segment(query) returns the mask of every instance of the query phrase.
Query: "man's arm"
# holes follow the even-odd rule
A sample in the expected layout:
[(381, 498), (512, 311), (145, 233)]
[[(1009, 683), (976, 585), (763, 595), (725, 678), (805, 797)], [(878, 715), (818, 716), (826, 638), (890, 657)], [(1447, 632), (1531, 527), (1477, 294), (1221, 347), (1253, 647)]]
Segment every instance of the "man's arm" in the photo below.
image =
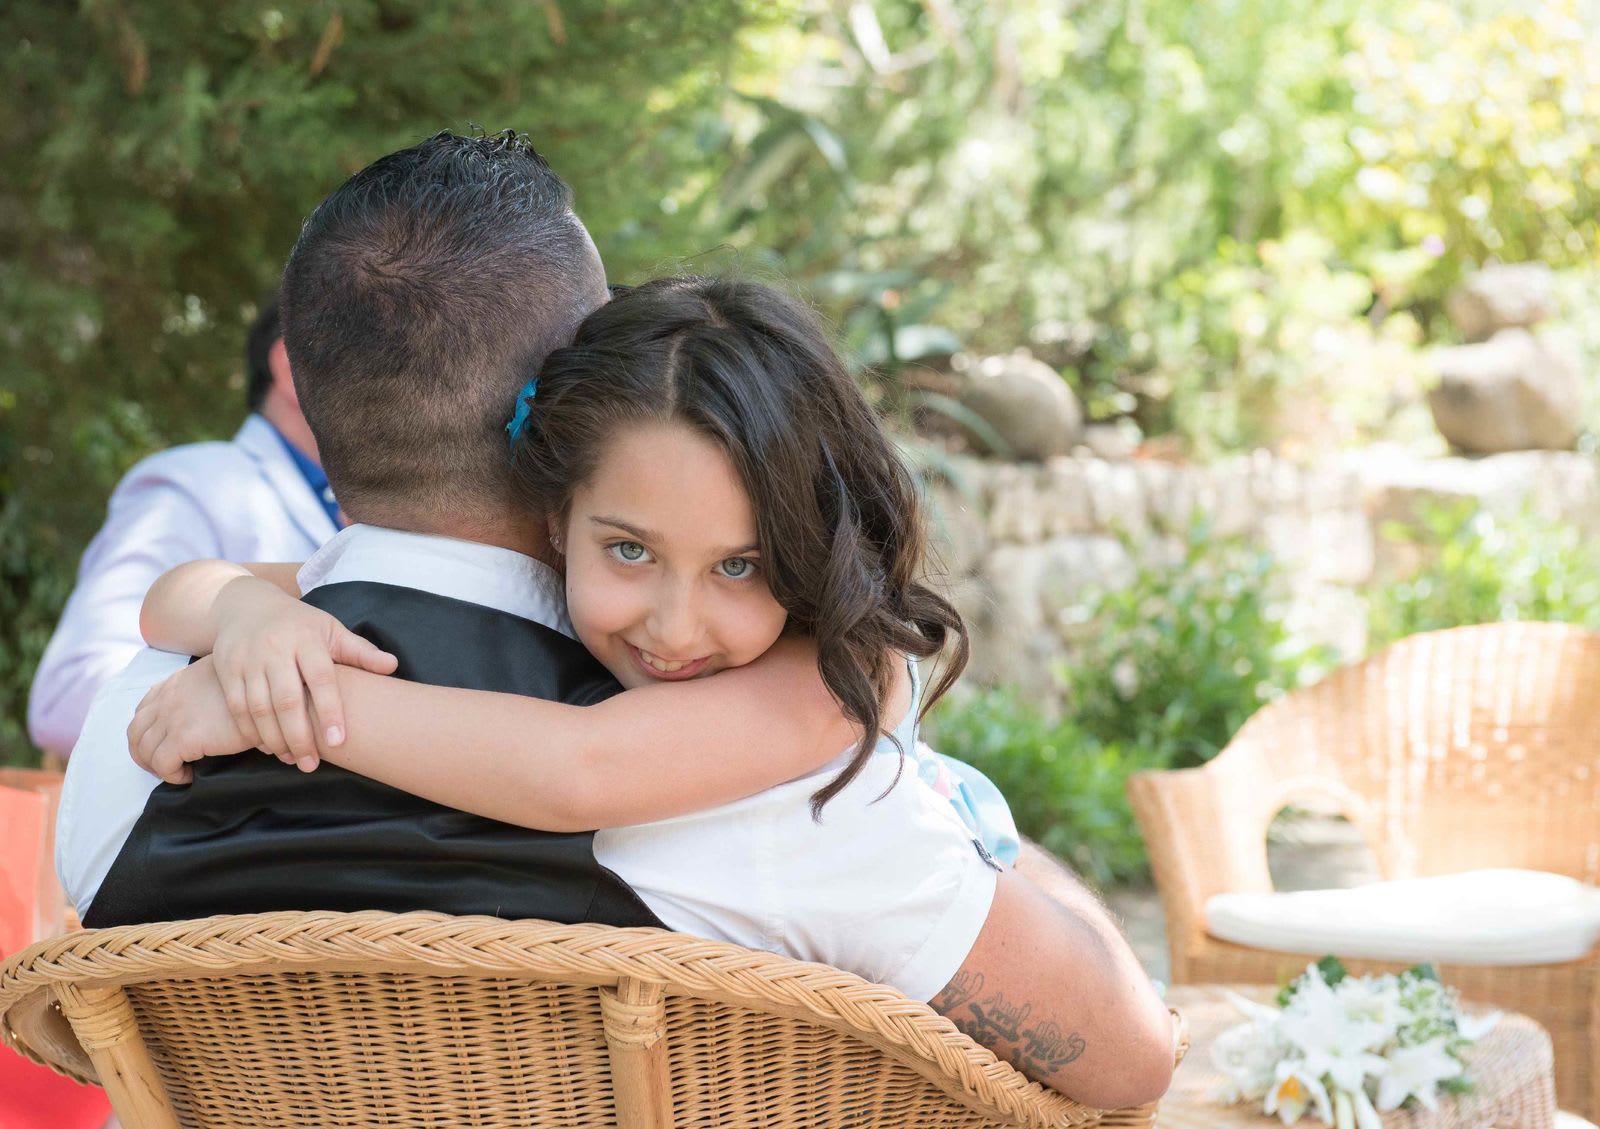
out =
[(1173, 1029), (1168, 1011), (1122, 936), (1094, 895), (1063, 870), (1049, 876), (1053, 897), (1015, 870), (1000, 874), (988, 917), (970, 953), (950, 982), (929, 1003), (968, 1035), (1031, 1078), (1075, 1100), (1099, 1109), (1127, 1108), (1157, 1099), (1169, 1085), (1173, 1068)]
[(29, 697), (29, 731), (36, 745), (63, 756), (72, 751), (98, 687), (122, 670), (144, 645), (139, 632), (140, 605), (150, 584), (166, 570), (184, 561), (224, 555), (214, 523), (202, 503), (165, 469), (159, 457), (132, 471), (112, 496), (107, 520), (84, 554), (74, 590), (35, 674)]

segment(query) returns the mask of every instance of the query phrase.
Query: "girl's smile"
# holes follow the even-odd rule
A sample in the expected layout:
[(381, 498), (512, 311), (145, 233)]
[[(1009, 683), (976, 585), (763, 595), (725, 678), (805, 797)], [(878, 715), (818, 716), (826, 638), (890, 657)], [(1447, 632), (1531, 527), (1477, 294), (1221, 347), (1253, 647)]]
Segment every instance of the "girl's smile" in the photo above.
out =
[(570, 617), (581, 641), (626, 688), (696, 678), (754, 661), (779, 638), (787, 617), (767, 587), (761, 564), (753, 509), (731, 460), (719, 445), (684, 423), (650, 421), (621, 426), (610, 434), (591, 478), (574, 492), (565, 520), (566, 578)]
[(696, 677), (703, 673), (710, 660), (708, 656), (690, 660), (667, 660), (643, 651), (630, 645), (629, 649), (635, 658), (644, 668), (647, 674), (658, 679), (671, 681), (688, 679)]

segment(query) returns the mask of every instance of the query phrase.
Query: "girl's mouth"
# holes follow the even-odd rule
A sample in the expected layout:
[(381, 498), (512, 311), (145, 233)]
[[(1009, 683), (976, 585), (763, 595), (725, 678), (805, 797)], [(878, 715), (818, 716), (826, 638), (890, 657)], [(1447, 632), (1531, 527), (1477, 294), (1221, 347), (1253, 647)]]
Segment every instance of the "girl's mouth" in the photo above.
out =
[(625, 644), (637, 667), (652, 679), (664, 681), (676, 681), (692, 679), (704, 672), (710, 661), (708, 657), (685, 661), (669, 661), (650, 654), (631, 644)]

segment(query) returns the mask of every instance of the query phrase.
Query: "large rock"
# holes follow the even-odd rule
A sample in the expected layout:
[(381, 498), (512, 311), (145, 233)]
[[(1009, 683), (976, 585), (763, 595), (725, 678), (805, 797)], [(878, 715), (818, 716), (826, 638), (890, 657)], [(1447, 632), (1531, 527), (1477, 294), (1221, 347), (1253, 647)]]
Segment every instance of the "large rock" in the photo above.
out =
[(989, 539), (981, 505), (950, 485), (939, 485), (929, 488), (926, 507), (933, 572), (942, 573), (950, 582), (970, 576), (988, 549)]
[(1566, 450), (1572, 448), (1580, 431), (1581, 386), (1575, 364), (1565, 353), (1543, 344), (1524, 329), (1505, 329), (1484, 343), (1436, 350), (1432, 359), (1440, 381), (1427, 397), (1438, 431), (1457, 449), (1474, 455), (1523, 450)]
[(1077, 626), (1073, 612), (1093, 590), (1126, 588), (1137, 569), (1127, 549), (1117, 539), (1101, 536), (1059, 537), (1034, 545), (1002, 545), (993, 549), (977, 572), (987, 598), (976, 605), (979, 613), (968, 621), (972, 631), (973, 679), (988, 684), (1012, 684), (1045, 701), (1057, 693), (1056, 668), (1069, 652), (1067, 636)]
[[(1083, 415), (1074, 393), (1054, 369), (1024, 352), (966, 361), (961, 367), (964, 378), (960, 398), (962, 403), (985, 421), (1009, 449), (1010, 456), (1037, 461), (1070, 452), (1083, 438)], [(981, 447), (989, 448), (984, 436), (975, 432), (971, 436)]]
[(1446, 298), (1447, 313), (1470, 341), (1485, 341), (1503, 329), (1531, 327), (1551, 316), (1555, 307), (1553, 274), (1547, 266), (1537, 263), (1523, 263), (1491, 266), (1477, 272)]
[[(1592, 457), (1574, 452), (1526, 451), (1481, 458), (1425, 458), (1398, 446), (1381, 446), (1348, 456), (1350, 463), (1358, 468), (1369, 516), (1375, 530), (1394, 525), (1422, 530), (1431, 511), (1472, 503), (1509, 518), (1530, 510), (1544, 520), (1575, 525), (1586, 532), (1600, 535), (1600, 469)], [(1378, 538), (1379, 549), (1394, 543), (1387, 537)]]

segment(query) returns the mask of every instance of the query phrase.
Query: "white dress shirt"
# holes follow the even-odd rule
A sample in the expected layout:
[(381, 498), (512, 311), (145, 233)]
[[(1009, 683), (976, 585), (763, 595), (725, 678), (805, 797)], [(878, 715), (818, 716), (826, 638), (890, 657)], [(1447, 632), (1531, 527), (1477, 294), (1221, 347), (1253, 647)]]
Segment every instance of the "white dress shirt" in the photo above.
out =
[[(988, 915), (997, 879), (949, 801), (925, 785), (883, 742), (860, 775), (813, 820), (808, 800), (848, 758), (848, 753), (809, 776), (727, 805), (675, 819), (596, 833), (595, 858), (622, 878), (663, 922), (673, 930), (831, 964), (927, 1000), (944, 987), (964, 961)], [(349, 526), (307, 562), (299, 575), (302, 589), (347, 581), (366, 581), (414, 588), (519, 615), (571, 636), (560, 578), (540, 562), (502, 548), (361, 525)], [(187, 659), (146, 650), (97, 698), (68, 769), (58, 820), (57, 867), (63, 886), (81, 914), (86, 911), (158, 781), (131, 763), (124, 731), (145, 691)], [(909, 750), (912, 726), (903, 720), (899, 734)], [(645, 778), (627, 786), (651, 787)]]
[(28, 721), (31, 738), (41, 748), (64, 756), (73, 748), (97, 689), (122, 670), (143, 645), (138, 625), (140, 607), (148, 587), (166, 570), (190, 560), (216, 558), (240, 561), (304, 561), (337, 532), (325, 508), (312, 491), (272, 425), (259, 415), (250, 415), (232, 440), (183, 445), (147, 457), (127, 472), (110, 499), (107, 519), (81, 558), (76, 586), (41, 660), (30, 690)]

